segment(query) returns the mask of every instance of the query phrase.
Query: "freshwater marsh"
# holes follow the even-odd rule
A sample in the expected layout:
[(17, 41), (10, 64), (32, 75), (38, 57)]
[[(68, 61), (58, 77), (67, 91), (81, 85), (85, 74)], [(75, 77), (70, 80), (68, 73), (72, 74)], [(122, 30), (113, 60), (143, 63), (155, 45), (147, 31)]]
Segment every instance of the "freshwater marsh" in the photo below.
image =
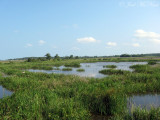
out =
[(64, 71), (63, 69), (67, 67), (63, 66), (61, 66), (57, 68), (58, 67), (53, 67), (53, 70), (35, 70), (31, 69), (28, 71), (32, 72), (36, 72), (51, 73), (71, 75), (77, 75), (83, 77), (87, 77), (102, 78), (108, 76), (100, 73), (98, 72), (101, 70), (105, 69), (109, 69), (111, 68), (107, 68), (103, 66), (110, 65), (114, 65), (117, 67), (114, 69), (120, 70), (131, 71), (132, 73), (133, 69), (130, 68), (130, 66), (135, 65), (144, 65), (148, 63), (144, 62), (96, 62), (94, 63), (81, 63), (80, 66), (81, 69), (85, 69), (83, 70), (85, 71), (81, 72), (76, 71), (80, 68), (76, 68), (72, 67), (72, 70), (66, 71), (68, 70)]
[[(153, 100), (151, 99), (150, 92), (154, 95), (157, 93), (160, 92), (160, 76), (159, 74), (160, 70), (159, 68), (160, 64), (152, 65), (148, 65), (147, 61), (139, 62), (123, 62), (118, 59), (115, 59), (116, 62), (100, 61), (92, 59), (84, 60), (78, 60), (73, 59), (69, 60), (55, 61), (50, 60), (50, 61), (25, 62), (0, 63), (0, 69), (1, 73), (5, 74), (10, 77), (4, 77), (0, 74), (0, 84), (4, 86), (9, 90), (11, 90), (15, 93), (9, 97), (5, 97), (0, 99), (0, 119), (7, 119), (9, 114), (12, 118), (25, 119), (47, 119), (51, 120), (54, 119), (59, 120), (63, 119), (70, 120), (74, 119), (78, 120), (107, 119), (122, 120), (125, 118), (126, 120), (141, 119), (141, 117), (149, 118), (154, 111), (153, 117), (158, 118), (156, 115), (160, 113), (159, 104), (157, 104), (156, 104), (155, 108), (144, 112), (142, 106), (142, 110), (138, 110), (138, 113), (136, 107), (132, 110), (132, 114), (125, 112), (131, 108), (127, 108), (127, 104), (138, 106), (142, 104), (137, 102), (137, 100), (143, 101), (152, 101), (152, 102), (146, 102), (146, 106), (147, 105), (155, 101), (153, 96)], [(120, 69), (131, 72), (124, 72), (124, 74), (112, 74), (107, 76), (102, 74), (105, 77), (97, 77), (100, 73), (99, 74), (99, 70), (105, 69), (109, 70), (110, 68), (102, 67), (109, 65), (116, 65), (115, 71)], [(72, 71), (61, 71), (67, 63), (66, 69), (71, 67)], [(97, 76), (89, 76), (89, 73), (96, 73)], [(135, 95), (143, 94), (147, 96), (135, 96)], [(132, 102), (128, 100), (131, 95), (132, 97)], [(75, 74), (68, 74), (73, 71)], [(132, 61), (127, 59), (126, 59), (123, 61)], [(80, 72), (76, 71), (81, 68)], [(80, 67), (74, 67), (74, 65), (78, 66)], [(34, 68), (36, 71), (32, 72)], [(159, 96), (158, 98), (158, 103), (159, 103)], [(62, 73), (66, 72), (66, 74)]]

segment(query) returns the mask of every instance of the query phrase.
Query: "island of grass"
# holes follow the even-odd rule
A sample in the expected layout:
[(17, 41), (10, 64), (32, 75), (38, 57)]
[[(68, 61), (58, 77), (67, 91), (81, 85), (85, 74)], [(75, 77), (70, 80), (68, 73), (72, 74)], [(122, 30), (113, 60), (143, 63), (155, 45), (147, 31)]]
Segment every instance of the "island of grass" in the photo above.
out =
[(118, 66), (114, 65), (104, 65), (103, 68), (116, 68)]
[(84, 69), (78, 69), (75, 71), (80, 72), (84, 72), (86, 70)]
[(148, 61), (148, 65), (154, 65), (158, 62), (155, 61)]
[(79, 68), (81, 66), (80, 63), (76, 63), (72, 62), (74, 63), (68, 63), (63, 66), (68, 67), (72, 67)]
[(122, 70), (111, 69), (103, 69), (105, 70), (101, 70), (98, 72), (106, 75), (121, 75), (126, 74), (131, 72)]
[(72, 68), (70, 68), (66, 67), (68, 68), (63, 68), (62, 71), (72, 71)]

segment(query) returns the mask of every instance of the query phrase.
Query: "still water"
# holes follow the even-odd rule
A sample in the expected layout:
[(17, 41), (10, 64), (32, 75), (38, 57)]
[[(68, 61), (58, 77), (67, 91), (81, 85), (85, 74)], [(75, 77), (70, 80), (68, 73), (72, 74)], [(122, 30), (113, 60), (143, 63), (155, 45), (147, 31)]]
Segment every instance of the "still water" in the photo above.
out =
[(9, 96), (13, 93), (11, 91), (7, 90), (1, 86), (0, 87), (0, 99), (6, 96)]
[(148, 109), (148, 111), (151, 107), (155, 107), (154, 108), (160, 107), (160, 94), (148, 94), (146, 95), (135, 95), (131, 97), (128, 98), (128, 105), (127, 105), (130, 110), (131, 110), (132, 107), (138, 107), (139, 105), (139, 107)]
[(108, 75), (104, 75), (98, 72), (103, 69), (110, 69), (108, 68), (103, 68), (103, 66), (108, 65), (116, 65), (117, 67), (116, 69), (126, 70), (130, 71), (134, 71), (128, 67), (130, 67), (130, 66), (138, 64), (148, 64), (145, 62), (118, 62), (120, 63), (114, 62), (97, 62), (95, 63), (81, 63), (81, 67), (80, 68), (83, 69), (86, 71), (82, 72), (78, 72), (75, 70), (80, 69), (78, 68), (72, 68), (72, 71), (62, 71), (62, 69), (66, 67), (62, 66), (60, 66), (59, 69), (61, 70), (34, 70), (30, 69), (29, 71), (34, 72), (38, 72), (51, 73), (66, 74), (76, 75), (84, 77), (88, 77), (101, 78), (105, 77)]

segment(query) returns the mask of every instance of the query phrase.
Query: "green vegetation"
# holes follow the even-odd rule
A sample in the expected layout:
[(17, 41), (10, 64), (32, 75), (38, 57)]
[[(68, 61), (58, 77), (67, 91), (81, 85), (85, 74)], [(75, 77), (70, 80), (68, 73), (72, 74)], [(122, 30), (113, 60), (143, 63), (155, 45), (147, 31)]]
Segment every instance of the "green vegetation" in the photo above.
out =
[(84, 72), (86, 70), (82, 69), (77, 69), (77, 72)]
[(72, 68), (63, 68), (62, 71), (72, 71)]
[(151, 65), (155, 65), (156, 63), (156, 61), (148, 61), (148, 64)]
[(65, 67), (76, 67), (77, 68), (81, 66), (80, 63), (68, 63), (70, 64), (65, 64)]
[(50, 53), (48, 53), (45, 55), (47, 60), (50, 60), (51, 58), (51, 57)]
[[(138, 94), (156, 93), (160, 92), (160, 64), (152, 65), (135, 65), (130, 68), (134, 68), (134, 72), (121, 71), (117, 70), (110, 69), (109, 74), (112, 74), (109, 76), (101, 79), (81, 77), (73, 75), (52, 74), (40, 73), (33, 73), (26, 70), (31, 69), (44, 69), (53, 68), (53, 66), (68, 65), (73, 65), (73, 63), (77, 63), (79, 65), (83, 62), (96, 62), (99, 60), (95, 59), (73, 59), (58, 61), (51, 61), (23, 62), (14, 61), (11, 63), (7, 61), (1, 62), (0, 67), (0, 85), (15, 92), (11, 96), (0, 99), (0, 119), (4, 120), (7, 119), (22, 119), (55, 120), (91, 120), (92, 114), (96, 114), (110, 116), (110, 119), (115, 120), (156, 120), (160, 120), (160, 112), (159, 108), (155, 109), (154, 108), (149, 111), (142, 109), (135, 109), (130, 115), (127, 111), (126, 104), (127, 106), (127, 97), (131, 95)], [(117, 58), (111, 58), (109, 59), (101, 59), (101, 61), (144, 61), (144, 60), (148, 61), (150, 59), (133, 59), (125, 58), (121, 59)], [(1, 73), (8, 75), (8, 77), (3, 77)]]
[(110, 69), (105, 69), (98, 72), (100, 73), (108, 75), (122, 75), (130, 73), (129, 71), (120, 70)]
[(116, 68), (118, 66), (114, 65), (107, 65), (103, 66), (103, 68)]

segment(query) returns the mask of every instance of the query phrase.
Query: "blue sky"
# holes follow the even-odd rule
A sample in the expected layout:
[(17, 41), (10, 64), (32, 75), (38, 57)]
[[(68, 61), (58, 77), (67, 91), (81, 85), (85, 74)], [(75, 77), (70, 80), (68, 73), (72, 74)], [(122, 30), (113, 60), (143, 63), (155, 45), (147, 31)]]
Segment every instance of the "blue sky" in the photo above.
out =
[(3, 60), (5, 59), (38, 56), (43, 56), (47, 53), (49, 53), (53, 56), (58, 53), (61, 56), (73, 55), (84, 56), (86, 55), (91, 56), (96, 56), (111, 55), (127, 53), (131, 54), (144, 53), (160, 53), (160, 0), (22, 0), (0, 0), (0, 59)]

